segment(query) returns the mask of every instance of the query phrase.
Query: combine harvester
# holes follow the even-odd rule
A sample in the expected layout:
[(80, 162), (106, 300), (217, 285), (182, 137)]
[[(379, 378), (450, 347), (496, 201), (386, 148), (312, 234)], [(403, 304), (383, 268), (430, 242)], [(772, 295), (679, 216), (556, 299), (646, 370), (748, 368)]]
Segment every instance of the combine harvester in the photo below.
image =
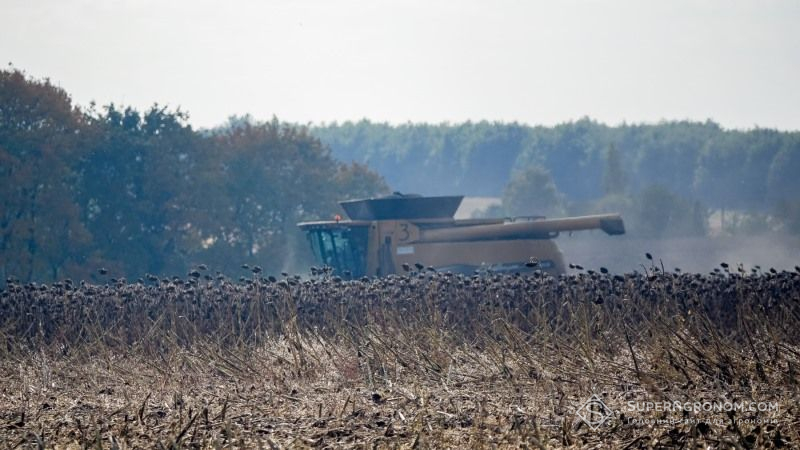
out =
[(464, 196), (425, 197), (413, 195), (394, 194), (388, 197), (340, 202), (349, 220), (306, 222), (297, 225), (306, 233), (318, 262), (334, 269), (336, 275), (347, 278), (403, 273), (407, 268), (420, 265), (442, 271), (470, 274), (477, 270), (490, 270), (496, 272), (528, 272), (538, 269), (554, 274), (566, 273), (562, 254), (553, 239), (562, 231), (601, 229), (609, 235), (625, 234), (624, 224), (619, 214), (609, 214), (551, 219), (536, 217), (473, 219), (454, 220), (454, 215)]

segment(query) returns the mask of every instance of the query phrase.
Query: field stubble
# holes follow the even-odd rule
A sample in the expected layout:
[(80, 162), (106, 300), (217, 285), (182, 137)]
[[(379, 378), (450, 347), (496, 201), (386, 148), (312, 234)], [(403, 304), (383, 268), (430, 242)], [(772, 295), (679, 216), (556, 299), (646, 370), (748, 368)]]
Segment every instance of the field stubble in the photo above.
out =
[[(2, 295), (0, 366), (0, 439), (7, 448), (616, 448), (795, 448), (800, 444), (798, 402), (800, 271), (746, 271), (727, 267), (709, 275), (665, 273), (654, 266), (641, 273), (621, 275), (591, 272), (557, 278), (541, 274), (470, 277), (426, 271), (388, 278), (346, 281), (324, 274), (308, 280), (254, 277), (238, 282), (192, 274), (187, 279), (150, 279), (146, 284), (116, 280), (105, 285), (76, 284), (66, 281), (49, 285), (10, 283)], [(773, 409), (720, 411), (637, 410), (630, 405), (720, 402), (771, 404)], [(593, 393), (608, 407), (608, 418), (594, 430), (576, 414)]]

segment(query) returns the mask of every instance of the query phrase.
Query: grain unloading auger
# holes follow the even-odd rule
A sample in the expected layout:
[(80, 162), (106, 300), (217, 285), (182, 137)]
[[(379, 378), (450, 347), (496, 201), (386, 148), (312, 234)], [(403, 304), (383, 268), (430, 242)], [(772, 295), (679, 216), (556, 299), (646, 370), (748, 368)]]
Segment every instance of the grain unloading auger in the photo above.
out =
[[(474, 270), (488, 269), (498, 272), (523, 272), (538, 269), (557, 274), (566, 272), (563, 257), (553, 239), (561, 232), (600, 229), (610, 235), (625, 234), (624, 224), (619, 214), (609, 214), (551, 219), (529, 218), (453, 219), (463, 196), (427, 197), (396, 194), (388, 197), (340, 202), (350, 219), (318, 222), (306, 222), (298, 224), (306, 233), (318, 262), (334, 268), (338, 275), (348, 278), (386, 275), (403, 271), (403, 265), (412, 266), (419, 264), (439, 270), (473, 274)], [(527, 265), (532, 259), (538, 262), (534, 268)]]

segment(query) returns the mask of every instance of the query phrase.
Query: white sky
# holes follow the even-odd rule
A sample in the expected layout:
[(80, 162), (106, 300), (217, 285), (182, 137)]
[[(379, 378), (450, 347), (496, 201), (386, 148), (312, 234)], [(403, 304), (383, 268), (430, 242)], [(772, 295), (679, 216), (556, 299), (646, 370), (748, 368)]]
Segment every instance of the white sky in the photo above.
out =
[(304, 123), (367, 119), (391, 123), (494, 120), (550, 125), (587, 116), (609, 124), (679, 119), (714, 120), (729, 128), (771, 127), (800, 130), (800, 0), (597, 1), (275, 0), (271, 1), (143, 0), (0, 0), (0, 64), (10, 63), (36, 77), (47, 77), (68, 91), (79, 105), (117, 103), (143, 109), (156, 102), (189, 111), (192, 124), (200, 128), (220, 124), (233, 114)]

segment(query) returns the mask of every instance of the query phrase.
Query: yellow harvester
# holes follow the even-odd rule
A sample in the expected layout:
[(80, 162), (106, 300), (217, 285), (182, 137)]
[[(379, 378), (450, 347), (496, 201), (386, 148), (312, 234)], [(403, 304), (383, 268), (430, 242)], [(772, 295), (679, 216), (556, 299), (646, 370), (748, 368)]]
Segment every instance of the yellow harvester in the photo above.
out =
[(538, 269), (555, 274), (565, 273), (564, 257), (553, 239), (562, 231), (601, 229), (610, 235), (625, 234), (624, 224), (619, 214), (609, 214), (551, 219), (525, 217), (508, 219), (501, 218), (457, 220), (453, 217), (463, 198), (459, 196), (426, 197), (396, 194), (389, 197), (339, 202), (350, 219), (299, 223), (299, 227), (305, 231), (319, 263), (333, 268), (337, 275), (347, 278), (366, 276), (379, 276), (405, 272), (403, 266), (412, 267), (419, 264), (439, 270), (466, 273), (487, 269), (497, 272), (524, 272)]

